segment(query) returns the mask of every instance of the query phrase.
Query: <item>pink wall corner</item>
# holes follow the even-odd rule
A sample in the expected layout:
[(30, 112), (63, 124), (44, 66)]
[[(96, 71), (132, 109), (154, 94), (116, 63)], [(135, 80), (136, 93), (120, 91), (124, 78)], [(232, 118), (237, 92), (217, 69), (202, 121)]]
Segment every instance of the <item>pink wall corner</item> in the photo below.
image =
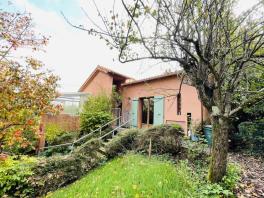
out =
[(98, 95), (102, 93), (107, 93), (105, 94), (110, 95), (112, 92), (113, 81), (113, 77), (101, 71), (98, 71), (96, 75), (90, 81), (83, 90), (83, 92), (92, 94), (93, 95)]

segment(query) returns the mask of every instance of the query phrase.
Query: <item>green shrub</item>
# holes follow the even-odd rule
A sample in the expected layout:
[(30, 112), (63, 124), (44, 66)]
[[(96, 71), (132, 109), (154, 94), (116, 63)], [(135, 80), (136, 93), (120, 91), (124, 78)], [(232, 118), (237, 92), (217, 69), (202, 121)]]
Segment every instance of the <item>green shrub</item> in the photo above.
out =
[(128, 129), (119, 133), (112, 139), (107, 143), (105, 144), (105, 148), (107, 155), (107, 156), (111, 158), (116, 156), (119, 154), (124, 153), (128, 150), (132, 150), (135, 149), (135, 139), (137, 136), (139, 132), (139, 130), (137, 129)]
[(205, 163), (208, 162), (208, 156), (209, 156), (207, 152), (205, 151), (209, 149), (207, 144), (201, 139), (197, 142), (192, 141), (188, 139), (184, 139), (183, 144), (182, 143), (183, 148), (182, 157), (186, 158), (192, 162), (193, 163), (197, 164), (201, 162)]
[(210, 183), (201, 185), (202, 187), (200, 193), (202, 198), (203, 197), (213, 197), (217, 198), (222, 197), (229, 197), (233, 196), (233, 193), (229, 190), (223, 188), (220, 184), (215, 183), (213, 184)]
[(223, 186), (227, 189), (233, 191), (236, 186), (237, 182), (241, 179), (241, 169), (239, 165), (233, 163), (229, 163), (231, 164), (228, 164), (227, 170), (227, 174), (223, 177), (222, 182), (222, 186)]
[(47, 157), (48, 157), (60, 155), (64, 155), (68, 154), (72, 151), (71, 147), (72, 148), (71, 146), (63, 146), (61, 147), (49, 148), (40, 153), (39, 156), (44, 157), (42, 156)]
[(171, 127), (178, 131), (183, 132), (183, 131), (182, 127), (178, 124), (172, 124)]
[(164, 153), (176, 154), (181, 150), (182, 144), (182, 140), (184, 135), (183, 130), (180, 126), (172, 125), (174, 126), (168, 125), (158, 125), (160, 126), (156, 126), (140, 131), (140, 132), (137, 138), (138, 151), (139, 150), (148, 151), (150, 143), (150, 139), (151, 139), (152, 145), (152, 152), (156, 154), (166, 154)]
[(182, 148), (182, 143), (183, 131), (181, 127), (177, 127), (169, 125), (158, 125), (160, 126), (155, 126), (148, 129), (141, 129), (143, 130), (135, 129), (129, 129), (118, 134), (105, 145), (107, 155), (110, 157), (113, 157), (121, 153), (125, 153), (128, 150), (135, 150), (139, 152), (147, 153), (149, 149), (150, 140), (151, 138), (152, 145), (151, 149), (153, 154), (176, 154), (180, 152)]
[(83, 134), (87, 134), (103, 125), (112, 120), (112, 112), (111, 114), (112, 106), (112, 98), (107, 96), (103, 94), (102, 95), (96, 96), (92, 96), (86, 101), (84, 105), (80, 116), (80, 120), (81, 132)]
[(112, 120), (112, 116), (110, 113), (106, 112), (89, 112), (87, 113), (82, 113), (81, 118), (81, 128), (82, 134), (87, 134), (91, 132), (96, 129), (100, 128), (103, 125), (111, 121)]
[(112, 98), (103, 93), (97, 96), (90, 96), (83, 106), (82, 108), (82, 112), (111, 112), (112, 108)]
[(263, 155), (264, 145), (264, 120), (258, 120), (260, 121), (252, 122), (244, 122), (239, 125), (239, 131), (233, 134), (231, 138), (233, 143), (233, 146), (238, 150), (246, 151), (252, 153)]
[(64, 132), (61, 127), (54, 123), (48, 123), (45, 127), (45, 138), (49, 144), (50, 143), (56, 138), (62, 134), (64, 133)]
[(32, 193), (33, 189), (30, 184), (28, 177), (32, 175), (33, 173), (32, 169), (35, 165), (37, 161), (36, 158), (23, 156), (19, 158), (21, 159), (16, 159), (13, 157), (9, 157), (7, 160), (0, 162), (0, 197), (4, 196), (17, 197), (24, 197), (27, 195)]
[(79, 131), (74, 132), (76, 131), (72, 132), (66, 132), (62, 134), (59, 136), (58, 136), (54, 139), (53, 140), (53, 141), (48, 144), (50, 145), (57, 145), (59, 144), (70, 143), (77, 139), (79, 136)]
[(203, 181), (205, 180), (201, 180), (200, 186), (201, 186), (199, 190), (202, 197), (208, 196), (209, 197), (235, 197), (233, 192), (235, 188), (241, 177), (241, 171), (240, 167), (236, 164), (230, 163), (227, 168), (227, 172), (220, 183), (210, 183)]
[[(48, 144), (49, 146), (63, 144), (67, 143), (71, 143), (75, 141), (79, 136), (79, 132), (77, 131), (75, 132), (65, 132), (60, 135), (56, 137), (51, 141), (48, 142)], [(55, 155), (63, 155), (68, 154), (71, 150), (71, 146), (63, 146), (61, 147), (49, 148), (40, 153), (41, 156), (49, 157)]]

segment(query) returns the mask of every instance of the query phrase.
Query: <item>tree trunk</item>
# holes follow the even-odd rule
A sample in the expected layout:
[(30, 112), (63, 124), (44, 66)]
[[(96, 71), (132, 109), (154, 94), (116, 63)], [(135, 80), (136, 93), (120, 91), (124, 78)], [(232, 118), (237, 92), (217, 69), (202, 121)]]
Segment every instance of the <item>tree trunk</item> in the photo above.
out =
[(212, 118), (213, 130), (213, 142), (212, 147), (211, 160), (208, 175), (209, 181), (213, 182), (213, 183), (221, 181), (223, 177), (226, 173), (227, 162), (228, 146), (228, 134), (230, 125), (229, 124), (229, 120), (225, 118), (214, 117)]

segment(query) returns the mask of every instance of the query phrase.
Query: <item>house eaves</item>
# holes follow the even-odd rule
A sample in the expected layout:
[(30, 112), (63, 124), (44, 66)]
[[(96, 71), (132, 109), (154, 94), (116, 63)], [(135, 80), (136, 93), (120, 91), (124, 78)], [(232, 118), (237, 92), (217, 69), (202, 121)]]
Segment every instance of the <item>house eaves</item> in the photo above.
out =
[(176, 72), (165, 74), (160, 75), (156, 76), (143, 79), (131, 81), (132, 82), (123, 83), (122, 86), (128, 86), (137, 84), (144, 83), (156, 80), (158, 80), (174, 76), (177, 77), (181, 77), (183, 73), (182, 71), (178, 71)]

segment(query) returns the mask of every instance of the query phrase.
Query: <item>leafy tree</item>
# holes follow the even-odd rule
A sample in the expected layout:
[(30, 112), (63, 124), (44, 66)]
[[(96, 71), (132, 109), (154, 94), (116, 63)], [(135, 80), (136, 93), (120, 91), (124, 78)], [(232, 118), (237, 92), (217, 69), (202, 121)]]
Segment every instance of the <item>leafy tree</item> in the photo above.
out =
[(217, 182), (221, 180), (226, 173), (228, 144), (228, 134), (231, 128), (230, 123), (233, 117), (244, 108), (252, 105), (256, 102), (264, 99), (264, 90), (263, 85), (257, 90), (249, 86), (244, 88), (244, 83), (241, 83), (246, 73), (249, 73), (253, 68), (263, 74), (263, 48), (264, 44), (263, 19), (262, 13), (260, 10), (263, 6), (262, 1), (252, 8), (239, 15), (233, 13), (236, 0), (158, 0), (146, 1), (138, 0), (130, 1), (120, 0), (126, 14), (121, 13), (117, 13), (114, 6), (109, 16), (103, 16), (98, 7), (96, 6), (103, 25), (94, 22), (91, 17), (87, 18), (96, 26), (89, 28), (85, 28), (85, 26), (73, 26), (104, 39), (111, 49), (116, 48), (119, 52), (119, 59), (122, 63), (146, 59), (153, 59), (173, 62), (176, 64), (180, 64), (198, 91), (199, 96), (203, 104), (208, 110), (212, 118), (213, 126), (213, 137), (212, 154), (209, 172), (209, 180), (213, 182)]
[(30, 131), (35, 133), (38, 131), (39, 117), (44, 113), (53, 112), (57, 109), (51, 104), (51, 100), (55, 98), (58, 77), (54, 75), (50, 72), (43, 69), (43, 64), (32, 57), (27, 57), (17, 58), (15, 55), (16, 50), (23, 48), (29, 48), (34, 51), (42, 49), (40, 48), (48, 43), (48, 38), (41, 36), (37, 36), (33, 29), (31, 16), (27, 13), (11, 13), (0, 10), (0, 92), (0, 149), (5, 145), (11, 146), (18, 143), (23, 147), (26, 147), (30, 144), (22, 133)]

